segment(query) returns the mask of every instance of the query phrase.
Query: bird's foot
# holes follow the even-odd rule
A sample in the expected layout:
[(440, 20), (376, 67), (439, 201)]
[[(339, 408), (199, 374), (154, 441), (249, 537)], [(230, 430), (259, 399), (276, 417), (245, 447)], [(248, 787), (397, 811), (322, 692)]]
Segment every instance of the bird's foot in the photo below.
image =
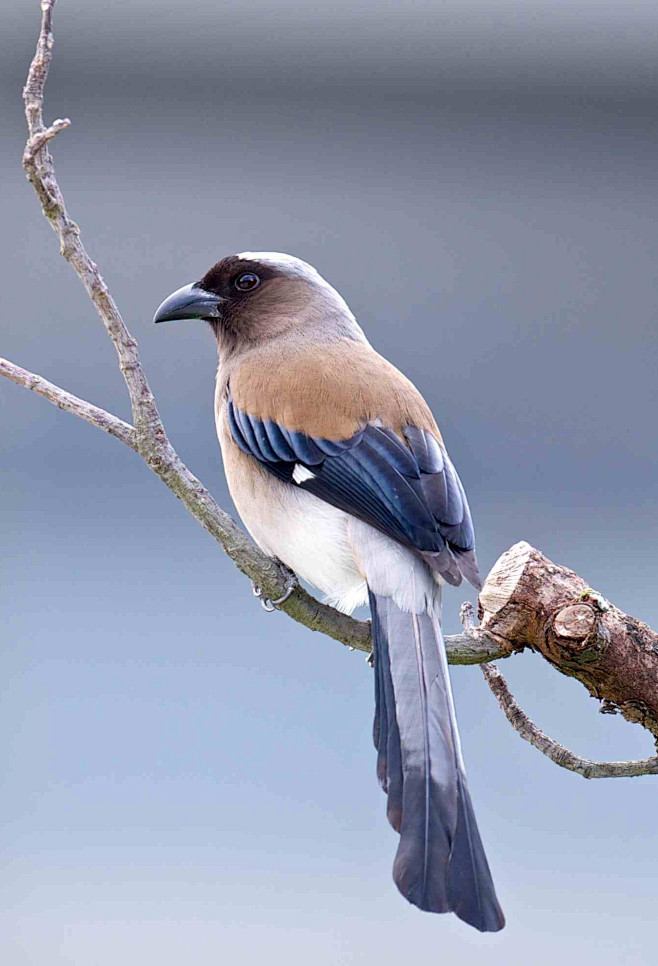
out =
[(252, 581), (252, 591), (254, 596), (260, 599), (262, 608), (269, 613), (273, 611), (281, 604), (288, 600), (297, 586), (297, 580), (292, 580), (285, 593), (280, 597), (273, 600), (263, 597), (263, 591)]

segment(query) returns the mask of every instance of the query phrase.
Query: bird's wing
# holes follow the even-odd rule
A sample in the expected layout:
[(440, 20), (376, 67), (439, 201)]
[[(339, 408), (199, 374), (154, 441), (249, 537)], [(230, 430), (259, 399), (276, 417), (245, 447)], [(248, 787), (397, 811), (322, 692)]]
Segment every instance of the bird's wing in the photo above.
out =
[[(229, 388), (226, 404), (226, 415), (232, 438), (241, 450), (255, 459), (271, 473), (292, 486), (302, 489), (372, 525), (398, 542), (419, 551), (431, 566), (450, 583), (458, 585), (463, 575), (476, 586), (480, 585), (474, 553), (474, 532), (467, 500), (462, 485), (436, 430), (406, 422), (414, 417), (410, 406), (401, 418), (405, 423), (395, 428), (386, 425), (372, 409), (348, 437), (321, 435), (291, 427), (285, 413), (291, 411), (284, 394), (271, 393), (270, 398), (277, 401), (266, 417), (260, 399), (258, 416), (241, 406)], [(346, 408), (343, 388), (338, 408)], [(325, 392), (325, 405), (331, 408), (331, 399)], [(326, 388), (326, 368), (323, 373)]]

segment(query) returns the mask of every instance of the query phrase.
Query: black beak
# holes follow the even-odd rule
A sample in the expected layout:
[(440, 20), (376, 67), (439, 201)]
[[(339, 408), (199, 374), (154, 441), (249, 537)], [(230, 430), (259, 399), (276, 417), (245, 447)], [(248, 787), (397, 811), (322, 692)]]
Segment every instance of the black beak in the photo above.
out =
[(191, 319), (220, 319), (219, 305), (226, 300), (218, 295), (208, 292), (193, 283), (182, 287), (166, 298), (161, 304), (155, 313), (153, 321), (157, 323), (168, 321)]

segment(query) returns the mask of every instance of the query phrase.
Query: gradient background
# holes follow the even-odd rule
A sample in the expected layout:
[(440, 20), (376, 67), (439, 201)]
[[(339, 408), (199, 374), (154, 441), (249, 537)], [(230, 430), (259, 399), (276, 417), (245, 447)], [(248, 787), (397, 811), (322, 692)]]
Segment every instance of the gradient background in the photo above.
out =
[[(656, 331), (658, 12), (653, 2), (360, 2), (161, 2), (138, 0), (108, 6), (60, 0), (45, 117), (71, 116), (74, 125), (53, 148), (67, 203), (135, 335), (171, 439), (193, 471), (228, 505), (212, 420), (214, 348), (205, 326), (188, 322), (154, 329), (150, 321), (158, 302), (225, 254), (246, 249), (291, 251), (313, 263), (344, 294), (374, 344), (416, 382), (431, 402), (471, 498), (485, 570), (510, 544), (524, 538), (581, 574), (622, 608), (657, 627)], [(398, 964), (410, 961), (470, 964), (654, 963), (658, 852), (656, 778), (590, 783), (555, 767), (510, 730), (476, 668), (455, 668), (453, 678), (473, 796), (508, 926), (497, 936), (482, 936), (453, 918), (424, 916), (399, 898), (389, 875), (397, 838), (387, 826), (371, 743), (372, 677), (361, 656), (256, 606), (247, 582), (146, 467), (119, 443), (8, 382), (0, 381), (3, 664), (2, 912), (0, 958), (12, 966), (109, 966), (146, 963)], [(23, 0), (4, 15), (0, 62), (3, 355), (128, 419), (129, 409), (111, 345), (57, 245), (19, 166), (25, 135), (19, 94), (37, 34), (39, 3)], [(608, 758), (650, 755), (649, 735), (619, 719), (601, 716), (583, 689), (531, 655), (504, 661), (504, 672), (538, 724), (582, 754)], [(454, 632), (463, 591), (446, 595), (446, 630)]]

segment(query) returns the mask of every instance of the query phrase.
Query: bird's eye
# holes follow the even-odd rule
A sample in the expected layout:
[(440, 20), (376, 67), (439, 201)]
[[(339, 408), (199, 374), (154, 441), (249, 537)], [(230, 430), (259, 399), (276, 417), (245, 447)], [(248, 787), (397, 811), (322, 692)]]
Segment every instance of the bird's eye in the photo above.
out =
[(247, 292), (256, 288), (260, 283), (260, 279), (258, 275), (248, 272), (250, 273), (245, 273), (237, 277), (234, 282), (235, 288), (242, 292)]

